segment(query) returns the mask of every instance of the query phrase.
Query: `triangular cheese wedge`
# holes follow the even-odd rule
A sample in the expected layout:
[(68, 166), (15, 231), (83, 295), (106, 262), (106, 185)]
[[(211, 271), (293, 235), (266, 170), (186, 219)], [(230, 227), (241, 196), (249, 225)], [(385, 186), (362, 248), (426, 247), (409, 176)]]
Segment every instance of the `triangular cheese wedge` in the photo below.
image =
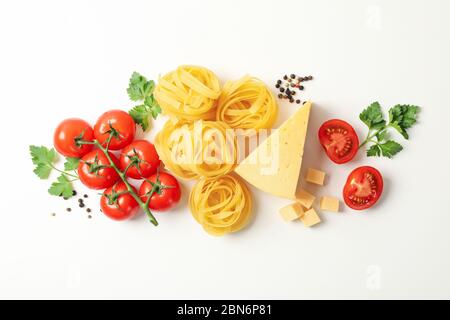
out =
[(312, 104), (308, 101), (291, 117), (276, 130), (236, 167), (235, 172), (257, 188), (274, 195), (290, 199), (295, 199), (302, 161), (303, 153), (307, 131), (309, 116)]

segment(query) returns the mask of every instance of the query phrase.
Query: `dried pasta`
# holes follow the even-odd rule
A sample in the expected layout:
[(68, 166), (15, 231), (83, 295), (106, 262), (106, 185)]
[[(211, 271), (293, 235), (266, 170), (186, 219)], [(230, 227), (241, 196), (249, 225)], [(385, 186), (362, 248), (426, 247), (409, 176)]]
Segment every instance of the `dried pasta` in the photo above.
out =
[(155, 146), (161, 159), (167, 168), (179, 177), (186, 179), (197, 179), (201, 177), (214, 177), (224, 175), (228, 173), (234, 169), (236, 161), (236, 141), (231, 129), (226, 123), (219, 121), (211, 121), (199, 120), (194, 122), (190, 122), (185, 120), (174, 121), (168, 120), (155, 139)]
[(204, 178), (198, 181), (191, 191), (189, 201), (191, 212), (196, 221), (203, 226), (204, 230), (210, 234), (216, 236), (221, 236), (225, 234), (235, 232), (240, 230), (246, 226), (252, 214), (252, 197), (246, 185), (234, 174), (229, 174), (220, 177), (212, 178)]
[(154, 96), (161, 107), (163, 112), (169, 116), (188, 120), (207, 119), (212, 120), (215, 116), (216, 104), (220, 94), (220, 85), (217, 76), (211, 71), (203, 67), (195, 66), (185, 65), (179, 67), (174, 71), (170, 72), (159, 79), (159, 82), (154, 91)]
[(278, 105), (273, 95), (264, 83), (255, 77), (245, 76), (237, 81), (228, 81), (223, 88), (221, 95), (218, 102), (216, 116), (217, 120), (223, 121), (233, 128), (252, 129), (256, 129), (271, 128), (276, 119), (278, 111)]

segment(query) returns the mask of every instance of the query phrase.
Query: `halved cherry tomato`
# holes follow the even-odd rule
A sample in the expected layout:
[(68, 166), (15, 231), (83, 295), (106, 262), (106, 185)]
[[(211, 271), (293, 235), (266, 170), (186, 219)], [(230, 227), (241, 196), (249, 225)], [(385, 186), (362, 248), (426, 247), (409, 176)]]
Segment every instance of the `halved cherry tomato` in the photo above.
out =
[(176, 178), (170, 174), (165, 172), (159, 172), (148, 177), (141, 185), (139, 191), (139, 195), (142, 201), (146, 202), (149, 194), (153, 187), (155, 191), (152, 196), (149, 204), (149, 208), (153, 210), (161, 211), (165, 211), (171, 208), (177, 204), (180, 200), (181, 196), (181, 191), (180, 186)]
[(129, 114), (121, 110), (112, 110), (106, 112), (99, 117), (94, 127), (94, 135), (98, 142), (105, 146), (110, 134), (114, 135), (109, 146), (109, 150), (118, 150), (123, 148), (129, 144), (134, 140), (136, 128), (135, 122)]
[(377, 202), (381, 195), (383, 190), (383, 179), (381, 173), (375, 168), (368, 166), (363, 166), (357, 168), (351, 172), (343, 189), (343, 195), (345, 203), (351, 208), (357, 210), (361, 210), (366, 209), (372, 206)]
[(127, 176), (136, 179), (142, 179), (143, 177), (147, 177), (155, 173), (160, 164), (160, 160), (157, 152), (153, 144), (145, 140), (136, 140), (127, 146), (121, 151), (120, 158), (120, 166), (123, 171), (129, 166), (130, 166), (126, 173)]
[(348, 162), (353, 159), (357, 152), (359, 147), (359, 140), (355, 131), (351, 125), (344, 121), (337, 119), (333, 119), (323, 123), (318, 132), (319, 139), (322, 146), (331, 160), (338, 164), (342, 164)]
[[(134, 198), (130, 194), (124, 182), (121, 181), (105, 190), (100, 200), (100, 206), (103, 213), (111, 219), (119, 221), (129, 219), (136, 215), (139, 210), (139, 205)], [(135, 188), (133, 187), (133, 191), (136, 192)]]
[(72, 157), (79, 158), (83, 156), (92, 150), (93, 145), (89, 144), (78, 144), (77, 141), (82, 140), (88, 141), (92, 141), (94, 137), (94, 133), (92, 127), (85, 121), (81, 119), (74, 118), (70, 118), (63, 121), (58, 125), (54, 133), (54, 145), (57, 151), (64, 156), (68, 157)]
[[(78, 174), (81, 182), (89, 188), (94, 189), (104, 189), (109, 187), (116, 183), (120, 178), (114, 168), (110, 167), (110, 163), (108, 159), (105, 154), (100, 150), (94, 150), (84, 156), (80, 161), (78, 168)], [(113, 154), (109, 153), (109, 155), (117, 167), (119, 165), (119, 161)]]

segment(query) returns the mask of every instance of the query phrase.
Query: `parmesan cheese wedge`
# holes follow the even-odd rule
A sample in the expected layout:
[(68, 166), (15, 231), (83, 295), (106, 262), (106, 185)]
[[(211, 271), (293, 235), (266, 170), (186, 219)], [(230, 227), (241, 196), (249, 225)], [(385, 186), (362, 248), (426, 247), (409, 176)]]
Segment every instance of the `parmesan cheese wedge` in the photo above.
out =
[(300, 172), (307, 131), (309, 116), (312, 104), (311, 102), (307, 102), (291, 117), (276, 130), (252, 152), (236, 167), (235, 172), (255, 187), (261, 190), (274, 195), (294, 200), (296, 199), (296, 193)]

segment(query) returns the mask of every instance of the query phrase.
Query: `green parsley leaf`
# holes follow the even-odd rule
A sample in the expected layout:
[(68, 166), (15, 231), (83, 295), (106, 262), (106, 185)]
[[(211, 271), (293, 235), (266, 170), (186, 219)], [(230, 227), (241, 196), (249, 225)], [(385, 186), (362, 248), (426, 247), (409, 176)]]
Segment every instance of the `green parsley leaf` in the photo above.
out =
[(403, 147), (398, 143), (392, 140), (388, 140), (387, 142), (380, 144), (378, 144), (378, 145), (381, 150), (383, 156), (391, 159), (391, 158), (402, 150), (403, 150)]
[(382, 130), (384, 131), (379, 131), (376, 135), (378, 141), (381, 142), (385, 140), (388, 136), (388, 134), (387, 130)]
[(144, 101), (144, 103), (148, 108), (150, 112), (153, 119), (156, 119), (159, 113), (160, 115), (161, 111), (161, 108), (157, 101), (156, 100), (152, 94), (151, 96), (147, 96)]
[(151, 114), (150, 113), (147, 106), (145, 105), (138, 105), (129, 111), (130, 116), (132, 117), (135, 122), (136, 123), (140, 125), (145, 132), (149, 127), (149, 118)]
[(64, 164), (64, 168), (66, 171), (75, 170), (77, 169), (79, 164), (80, 160), (79, 158), (69, 157), (68, 158), (67, 156), (66, 161)]
[(417, 116), (420, 109), (419, 107), (411, 105), (396, 105), (389, 110), (389, 121), (390, 121), (389, 125), (398, 131), (405, 139), (410, 139), (406, 129), (410, 128), (415, 124), (417, 120)]
[(155, 84), (152, 80), (148, 81), (145, 77), (140, 74), (134, 71), (129, 82), (129, 86), (127, 90), (129, 96), (132, 101), (137, 101), (144, 100), (148, 95), (152, 94)]
[(367, 155), (368, 157), (379, 156), (381, 155), (381, 150), (378, 144), (373, 144), (367, 151)]
[(48, 191), (51, 195), (60, 196), (62, 196), (68, 198), (72, 197), (73, 193), (73, 189), (72, 185), (70, 181), (66, 176), (67, 175), (61, 174), (57, 179), (57, 181), (53, 182)]
[(152, 103), (148, 105), (146, 104), (136, 106), (128, 112), (135, 122), (141, 126), (145, 132), (149, 127), (149, 119), (150, 115), (154, 120), (161, 113), (161, 109), (159, 105), (153, 97), (147, 97), (145, 103)]
[(384, 119), (383, 113), (382, 113), (380, 104), (378, 102), (374, 102), (360, 113), (359, 117), (369, 128), (370, 129), (379, 129), (383, 128), (386, 124), (386, 122)]
[(53, 167), (53, 163), (57, 160), (57, 156), (56, 152), (53, 148), (49, 149), (44, 146), (35, 146), (33, 145), (29, 147), (31, 158), (32, 156), (32, 161), (36, 166), (33, 171), (39, 178), (43, 179), (47, 179), (49, 176)]

